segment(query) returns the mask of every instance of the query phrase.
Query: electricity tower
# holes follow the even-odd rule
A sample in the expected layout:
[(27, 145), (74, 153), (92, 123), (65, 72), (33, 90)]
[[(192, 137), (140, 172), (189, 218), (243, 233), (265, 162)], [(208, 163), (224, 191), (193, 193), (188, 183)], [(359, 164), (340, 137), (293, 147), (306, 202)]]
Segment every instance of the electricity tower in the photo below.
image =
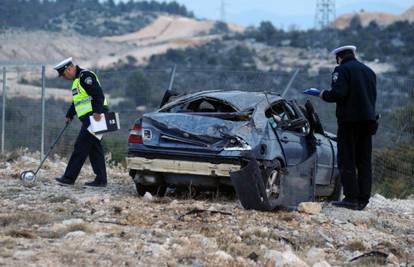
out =
[(317, 0), (316, 6), (315, 19), (315, 29), (324, 29), (330, 26), (332, 22), (336, 19), (336, 15), (335, 0)]
[(222, 22), (226, 22), (226, 6), (227, 4), (225, 0), (221, 0), (220, 11), (220, 21)]

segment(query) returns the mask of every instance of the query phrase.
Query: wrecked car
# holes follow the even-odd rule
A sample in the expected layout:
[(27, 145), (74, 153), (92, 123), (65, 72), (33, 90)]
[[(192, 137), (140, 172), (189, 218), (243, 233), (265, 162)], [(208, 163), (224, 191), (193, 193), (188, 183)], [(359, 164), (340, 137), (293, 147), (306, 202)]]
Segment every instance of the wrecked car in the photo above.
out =
[(295, 207), (299, 202), (312, 201), (319, 198), (338, 199), (340, 192), (339, 173), (337, 169), (335, 136), (324, 131), (310, 100), (303, 107), (293, 100), (289, 101), (276, 94), (260, 92), (230, 91), (215, 91), (199, 92), (179, 97), (165, 104), (157, 111), (145, 114), (134, 122), (129, 134), (128, 145), (127, 167), (140, 196), (148, 192), (162, 196), (168, 187), (180, 187), (192, 186), (202, 188), (223, 188), (228, 187), (234, 189), (243, 207), (247, 209), (272, 210), (278, 207)]

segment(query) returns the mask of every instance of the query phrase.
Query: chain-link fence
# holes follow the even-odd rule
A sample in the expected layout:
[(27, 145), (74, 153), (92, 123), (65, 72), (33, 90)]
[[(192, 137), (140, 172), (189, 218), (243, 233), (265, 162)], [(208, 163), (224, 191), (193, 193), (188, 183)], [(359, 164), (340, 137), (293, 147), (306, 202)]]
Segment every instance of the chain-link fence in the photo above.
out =
[[(289, 99), (294, 99), (303, 104), (308, 98), (313, 102), (326, 130), (336, 134), (335, 105), (321, 102), (318, 98), (303, 96), (302, 91), (306, 88), (312, 87), (330, 89), (331, 74), (311, 75), (303, 69), (294, 69), (290, 72), (269, 72), (204, 69), (178, 69), (174, 72), (172, 68), (154, 69), (129, 68), (112, 71), (96, 70), (112, 111), (120, 113), (121, 130), (104, 136), (103, 144), (107, 153), (111, 153), (113, 160), (122, 161), (127, 151), (128, 130), (134, 121), (143, 114), (157, 109), (166, 90), (171, 85), (171, 76), (175, 78), (171, 88), (180, 94), (206, 90), (232, 90), (272, 92), (280, 93)], [(3, 113), (2, 120), (2, 149), (8, 151), (23, 147), (33, 151), (47, 151), (64, 125), (64, 118), (71, 101), (70, 82), (57, 79), (51, 67), (46, 67), (46, 76), (42, 76), (42, 67), (9, 67), (3, 69), (3, 75), (0, 75), (3, 98), (0, 102)], [(380, 129), (374, 139), (374, 171), (377, 176), (406, 177), (413, 181), (412, 149), (414, 126), (414, 80), (394, 76), (378, 75), (378, 84), (377, 111), (382, 114)], [(81, 124), (75, 119), (55, 148), (54, 153), (67, 157), (71, 152)], [(42, 97), (42, 83), (45, 89)], [(44, 126), (44, 133), (42, 138), (42, 125)], [(42, 109), (42, 99), (44, 100), (44, 109)], [(42, 112), (44, 112), (44, 124), (42, 118)], [(388, 164), (397, 164), (395, 168)]]

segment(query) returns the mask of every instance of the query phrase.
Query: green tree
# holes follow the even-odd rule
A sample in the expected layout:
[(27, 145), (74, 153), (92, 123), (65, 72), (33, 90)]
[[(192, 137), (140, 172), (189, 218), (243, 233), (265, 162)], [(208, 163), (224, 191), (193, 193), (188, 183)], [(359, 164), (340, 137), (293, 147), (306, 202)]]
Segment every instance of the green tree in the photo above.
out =
[(136, 71), (131, 74), (126, 82), (126, 87), (125, 89), (126, 97), (130, 98), (134, 101), (136, 106), (141, 105), (148, 105), (151, 98), (151, 86), (149, 82), (142, 72), (138, 71)]

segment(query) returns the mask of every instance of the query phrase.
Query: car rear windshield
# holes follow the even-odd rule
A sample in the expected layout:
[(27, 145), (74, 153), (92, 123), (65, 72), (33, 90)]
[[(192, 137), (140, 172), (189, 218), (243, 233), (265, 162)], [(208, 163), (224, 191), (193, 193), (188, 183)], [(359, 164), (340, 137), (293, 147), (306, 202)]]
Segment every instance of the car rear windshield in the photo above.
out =
[(194, 100), (181, 103), (167, 108), (160, 111), (160, 112), (177, 113), (230, 113), (237, 112), (237, 110), (229, 104), (223, 101), (217, 99), (209, 98), (199, 98)]

